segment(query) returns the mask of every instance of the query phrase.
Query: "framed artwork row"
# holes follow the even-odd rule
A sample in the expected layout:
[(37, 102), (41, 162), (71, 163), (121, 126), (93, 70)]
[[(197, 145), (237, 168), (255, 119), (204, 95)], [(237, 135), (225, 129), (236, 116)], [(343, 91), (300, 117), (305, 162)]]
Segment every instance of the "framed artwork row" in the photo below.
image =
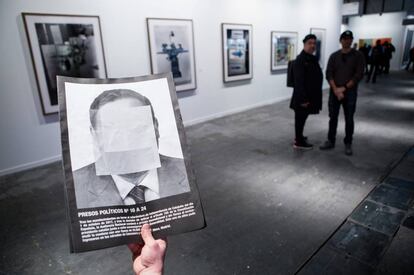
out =
[[(35, 13), (22, 13), (23, 20), (33, 66), (34, 74), (44, 115), (58, 113), (58, 101), (56, 76), (60, 76), (103, 79), (108, 77), (105, 60), (102, 35), (99, 16), (87, 15), (47, 14)], [(175, 84), (176, 92), (197, 89), (193, 21), (184, 19), (146, 18), (151, 70), (151, 74), (171, 73)], [(222, 37), (223, 83), (253, 79), (253, 50), (252, 45), (253, 25), (247, 24), (222, 23), (221, 25)], [(271, 72), (285, 70), (289, 61), (295, 59), (298, 51), (298, 32), (271, 31), (271, 51), (270, 56)], [(324, 53), (326, 30), (318, 28), (311, 28), (310, 32), (317, 36), (317, 50), (315, 54), (322, 66), (324, 62)]]

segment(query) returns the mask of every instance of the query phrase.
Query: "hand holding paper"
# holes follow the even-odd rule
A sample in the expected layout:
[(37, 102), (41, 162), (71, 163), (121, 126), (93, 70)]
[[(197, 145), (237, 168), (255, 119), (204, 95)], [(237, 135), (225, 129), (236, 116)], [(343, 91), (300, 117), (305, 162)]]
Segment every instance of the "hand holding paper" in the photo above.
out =
[(144, 241), (144, 246), (137, 244), (129, 244), (128, 246), (133, 254), (133, 269), (136, 275), (142, 275), (147, 274), (149, 275), (162, 274), (163, 268), (164, 259), (167, 246), (166, 241), (161, 239), (155, 240), (152, 235), (150, 226), (148, 224), (144, 224), (141, 229), (141, 235)]

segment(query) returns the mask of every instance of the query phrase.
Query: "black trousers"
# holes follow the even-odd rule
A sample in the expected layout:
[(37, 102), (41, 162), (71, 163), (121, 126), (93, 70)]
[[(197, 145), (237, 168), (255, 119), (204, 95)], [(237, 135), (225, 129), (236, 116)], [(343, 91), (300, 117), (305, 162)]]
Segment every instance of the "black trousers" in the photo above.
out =
[(390, 59), (387, 58), (385, 61), (384, 68), (384, 73), (387, 74), (389, 73), (390, 65)]
[(345, 92), (345, 96), (340, 102), (332, 91), (330, 91), (328, 106), (329, 108), (329, 125), (328, 140), (335, 144), (337, 129), (339, 112), (341, 104), (344, 110), (345, 124), (345, 133), (344, 144), (352, 144), (354, 129), (354, 114), (356, 109), (357, 93), (356, 91), (349, 91)]
[(370, 67), (367, 78), (367, 82), (369, 82), (371, 78), (372, 74), (373, 74), (372, 82), (375, 83), (376, 81), (377, 75), (378, 75), (380, 71), (380, 67), (378, 63), (372, 63), (370, 66)]
[(309, 114), (308, 110), (305, 108), (299, 107), (295, 109), (295, 136), (296, 142), (302, 142), (304, 141), (303, 134), (305, 124)]
[(367, 74), (368, 74), (369, 70), (369, 64), (367, 61), (365, 65), (365, 69), (364, 73)]

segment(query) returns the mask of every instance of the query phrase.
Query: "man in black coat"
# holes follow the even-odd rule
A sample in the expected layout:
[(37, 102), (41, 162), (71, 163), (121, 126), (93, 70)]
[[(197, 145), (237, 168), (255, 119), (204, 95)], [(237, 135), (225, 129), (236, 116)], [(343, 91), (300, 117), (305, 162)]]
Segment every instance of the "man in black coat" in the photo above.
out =
[(329, 125), (328, 140), (319, 149), (324, 150), (333, 149), (335, 146), (336, 134), (340, 107), (342, 106), (344, 110), (345, 120), (345, 135), (344, 142), (346, 155), (352, 155), (352, 144), (354, 128), (354, 115), (356, 107), (358, 83), (363, 77), (365, 64), (363, 55), (358, 51), (351, 48), (353, 39), (353, 35), (351, 31), (347, 30), (341, 34), (340, 39), (342, 49), (332, 53), (329, 59), (326, 74), (326, 78), (330, 84), (329, 104)]
[(359, 50), (362, 54), (364, 56), (365, 62), (365, 73), (367, 74), (369, 70), (368, 66), (369, 60), (369, 55), (371, 48), (371, 46), (369, 46), (365, 43), (364, 45), (359, 48)]
[(377, 77), (380, 73), (381, 69), (380, 69), (383, 58), (383, 48), (381, 44), (380, 40), (376, 40), (376, 44), (372, 49), (372, 50), (370, 58), (370, 69), (369, 69), (367, 77), (366, 82), (369, 83), (372, 76), (372, 83), (376, 83), (376, 79)]
[(303, 136), (303, 132), (306, 120), (309, 114), (318, 114), (322, 106), (322, 89), (323, 75), (318, 60), (313, 54), (316, 49), (316, 36), (312, 34), (308, 34), (303, 40), (304, 46), (303, 50), (297, 57), (293, 65), (293, 69), (294, 89), (290, 104), (290, 108), (295, 111), (295, 137), (294, 148), (301, 149), (311, 149), (314, 147), (307, 142), (307, 138)]
[(391, 58), (392, 60), (392, 53), (396, 50), (393, 44), (388, 42), (389, 41), (385, 41), (383, 45), (384, 53), (384, 63), (385, 61), (384, 68), (384, 72), (385, 74), (389, 74), (390, 64)]

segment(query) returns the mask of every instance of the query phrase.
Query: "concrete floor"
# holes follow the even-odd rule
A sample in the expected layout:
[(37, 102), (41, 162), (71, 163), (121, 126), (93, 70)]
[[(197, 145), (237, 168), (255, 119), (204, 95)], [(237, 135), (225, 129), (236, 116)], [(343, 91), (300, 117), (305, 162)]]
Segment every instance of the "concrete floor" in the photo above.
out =
[[(356, 117), (354, 156), (344, 156), (342, 141), (343, 135), (343, 118), (341, 113), (337, 146), (333, 151), (323, 152), (316, 149), (306, 152), (299, 152), (292, 149), (293, 131), (293, 114), (286, 101), (189, 127), (187, 131), (199, 188), (204, 206), (208, 226), (203, 230), (171, 237), (166, 260), (165, 274), (293, 274), (301, 264), (305, 262), (338, 227), (390, 169), (414, 143), (414, 79), (412, 74), (401, 72), (381, 77), (377, 84), (364, 84), (360, 87)], [(64, 208), (61, 163), (50, 165), (0, 178), (0, 274), (131, 274), (131, 262), (129, 250), (124, 246), (79, 254), (70, 254)], [(323, 113), (309, 117), (304, 134), (317, 146), (323, 142), (327, 133), (328, 119), (325, 96)], [(392, 269), (393, 259), (387, 259), (387, 271)]]

